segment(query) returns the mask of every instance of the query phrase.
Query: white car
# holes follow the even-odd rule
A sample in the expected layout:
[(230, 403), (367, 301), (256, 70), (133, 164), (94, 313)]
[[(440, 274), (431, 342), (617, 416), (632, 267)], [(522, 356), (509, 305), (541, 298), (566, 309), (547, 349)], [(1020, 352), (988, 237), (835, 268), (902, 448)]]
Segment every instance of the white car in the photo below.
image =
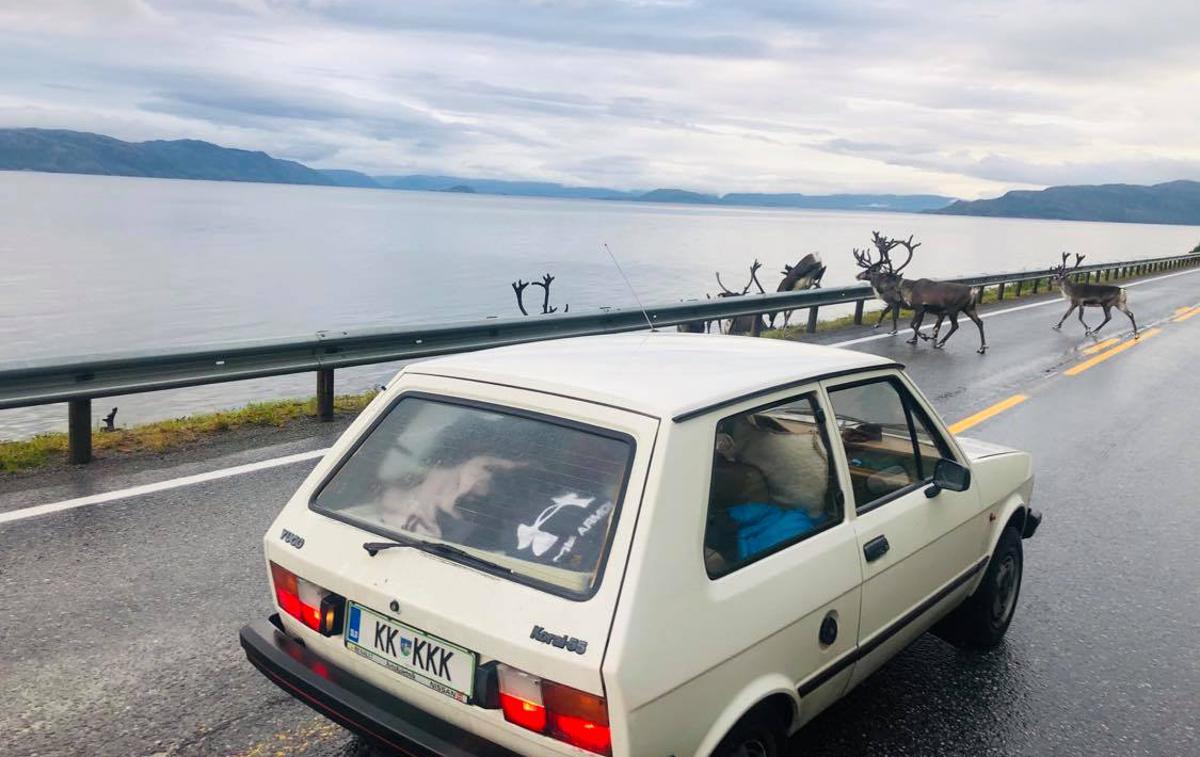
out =
[(275, 683), (332, 719), (386, 747), (417, 754), (776, 755), (789, 736), (928, 629), (965, 646), (988, 647), (999, 642), (1014, 615), (1022, 574), (1022, 539), (1032, 535), (1042, 517), (1031, 509), (1031, 458), (1023, 452), (953, 437), (899, 365), (869, 354), (775, 340), (671, 333), (644, 333), (567, 339), (456, 355), (407, 366), (364, 411), (290, 499), (263, 541), (278, 614), (243, 627), (240, 640), (251, 662)]

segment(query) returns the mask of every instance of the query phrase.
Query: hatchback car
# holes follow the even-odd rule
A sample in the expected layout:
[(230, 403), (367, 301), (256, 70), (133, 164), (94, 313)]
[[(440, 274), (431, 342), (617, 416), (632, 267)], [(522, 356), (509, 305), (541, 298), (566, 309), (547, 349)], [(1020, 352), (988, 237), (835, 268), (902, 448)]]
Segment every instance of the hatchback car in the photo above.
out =
[(276, 684), (324, 714), (383, 746), (418, 754), (774, 755), (784, 748), (785, 739), (928, 629), (962, 646), (987, 647), (999, 642), (1014, 615), (1022, 577), (1022, 543), (1041, 521), (1030, 505), (1033, 478), (1028, 454), (953, 436), (899, 365), (874, 355), (774, 340), (671, 333), (644, 333), (576, 338), (493, 349), (421, 362), (405, 368), (347, 430), (290, 499), (263, 540), (276, 614), (243, 627), (239, 636), (250, 661)]

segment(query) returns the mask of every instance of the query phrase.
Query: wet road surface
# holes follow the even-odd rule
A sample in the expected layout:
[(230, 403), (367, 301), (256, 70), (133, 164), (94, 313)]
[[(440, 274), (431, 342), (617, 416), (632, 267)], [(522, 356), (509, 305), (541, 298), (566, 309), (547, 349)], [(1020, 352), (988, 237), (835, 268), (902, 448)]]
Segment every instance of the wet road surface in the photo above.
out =
[[(1064, 374), (1091, 344), (1073, 318), (1061, 333), (1050, 330), (1066, 306), (1024, 300), (994, 308), (985, 322), (992, 351), (976, 356), (977, 331), (966, 321), (944, 352), (907, 346), (899, 336), (852, 345), (902, 361), (948, 422), (958, 420), (1020, 392), (1030, 398), (970, 430), (967, 434), (1032, 451), (1038, 476), (1034, 502), (1047, 519), (1026, 548), (1025, 580), (1015, 621), (1003, 646), (985, 655), (962, 653), (927, 635), (793, 738), (793, 752), (808, 755), (1180, 755), (1200, 753), (1200, 653), (1194, 637), (1200, 625), (1200, 566), (1193, 544), (1200, 531), (1200, 466), (1191, 462), (1200, 386), (1200, 318), (1171, 322), (1178, 308), (1200, 304), (1200, 275), (1183, 275), (1145, 283), (1130, 290), (1130, 303), (1147, 331), (1156, 320), (1160, 333), (1075, 375)], [(259, 540), (285, 499), (313, 464), (304, 462), (0, 525), (0, 683), (0, 754), (149, 754), (330, 755), (373, 754), (369, 748), (274, 687), (247, 664), (235, 637), (241, 624), (272, 611)], [(72, 486), (59, 481), (24, 494), (0, 494), (0, 513), (59, 498), (195, 472), (184, 465), (180, 470), (138, 471)], [(322, 447), (328, 437), (229, 455), (229, 465)], [(1127, 325), (1114, 319), (1104, 337), (1127, 336)], [(223, 458), (206, 461), (205, 469), (221, 467)]]

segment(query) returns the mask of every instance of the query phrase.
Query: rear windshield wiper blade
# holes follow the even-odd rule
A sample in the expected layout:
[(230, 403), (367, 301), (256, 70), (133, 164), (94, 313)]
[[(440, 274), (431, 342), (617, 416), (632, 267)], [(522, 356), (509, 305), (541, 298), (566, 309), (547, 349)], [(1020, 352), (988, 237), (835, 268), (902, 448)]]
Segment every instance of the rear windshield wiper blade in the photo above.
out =
[(376, 542), (367, 542), (362, 545), (371, 557), (386, 549), (410, 547), (436, 555), (447, 556), (452, 556), (465, 563), (480, 567), (490, 571), (511, 574), (512, 570), (479, 557), (470, 552), (446, 543), (418, 540), (410, 541)]
[(465, 563), (490, 571), (511, 574), (513, 570), (482, 558), (468, 551), (447, 543), (422, 541), (418, 548), (433, 554), (439, 554), (445, 556), (452, 556)]
[(368, 552), (369, 556), (374, 557), (380, 551), (392, 548), (413, 547), (420, 547), (416, 541), (411, 542), (406, 541), (404, 542), (366, 542), (361, 546)]

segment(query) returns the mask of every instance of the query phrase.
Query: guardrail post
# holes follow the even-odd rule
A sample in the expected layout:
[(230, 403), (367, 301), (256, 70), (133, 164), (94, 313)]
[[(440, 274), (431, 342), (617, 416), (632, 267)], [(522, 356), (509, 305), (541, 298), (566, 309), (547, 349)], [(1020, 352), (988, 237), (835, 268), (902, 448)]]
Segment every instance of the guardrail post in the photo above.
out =
[(1021, 296), (1023, 285), (1023, 281), (1019, 280), (1016, 283), (1016, 290), (1014, 296), (1018, 298)]
[(809, 308), (808, 319), (806, 327), (806, 333), (815, 333), (817, 328), (818, 306), (815, 305)]
[(72, 464), (85, 464), (90, 462), (92, 458), (91, 417), (91, 401), (89, 397), (84, 399), (73, 399), (68, 402), (68, 462)]
[(317, 400), (317, 418), (322, 421), (332, 421), (334, 416), (334, 368), (324, 368), (317, 371), (317, 386), (316, 390)]
[(1038, 294), (1041, 279), (1040, 277), (1033, 280), (1033, 285), (1032, 294)]
[(998, 287), (997, 301), (1002, 301), (1004, 298), (1005, 286), (1006, 286), (1004, 282), (1001, 282)]
[(855, 325), (861, 325), (863, 322), (863, 315), (865, 300), (858, 300), (855, 304), (854, 319), (853, 321)]

